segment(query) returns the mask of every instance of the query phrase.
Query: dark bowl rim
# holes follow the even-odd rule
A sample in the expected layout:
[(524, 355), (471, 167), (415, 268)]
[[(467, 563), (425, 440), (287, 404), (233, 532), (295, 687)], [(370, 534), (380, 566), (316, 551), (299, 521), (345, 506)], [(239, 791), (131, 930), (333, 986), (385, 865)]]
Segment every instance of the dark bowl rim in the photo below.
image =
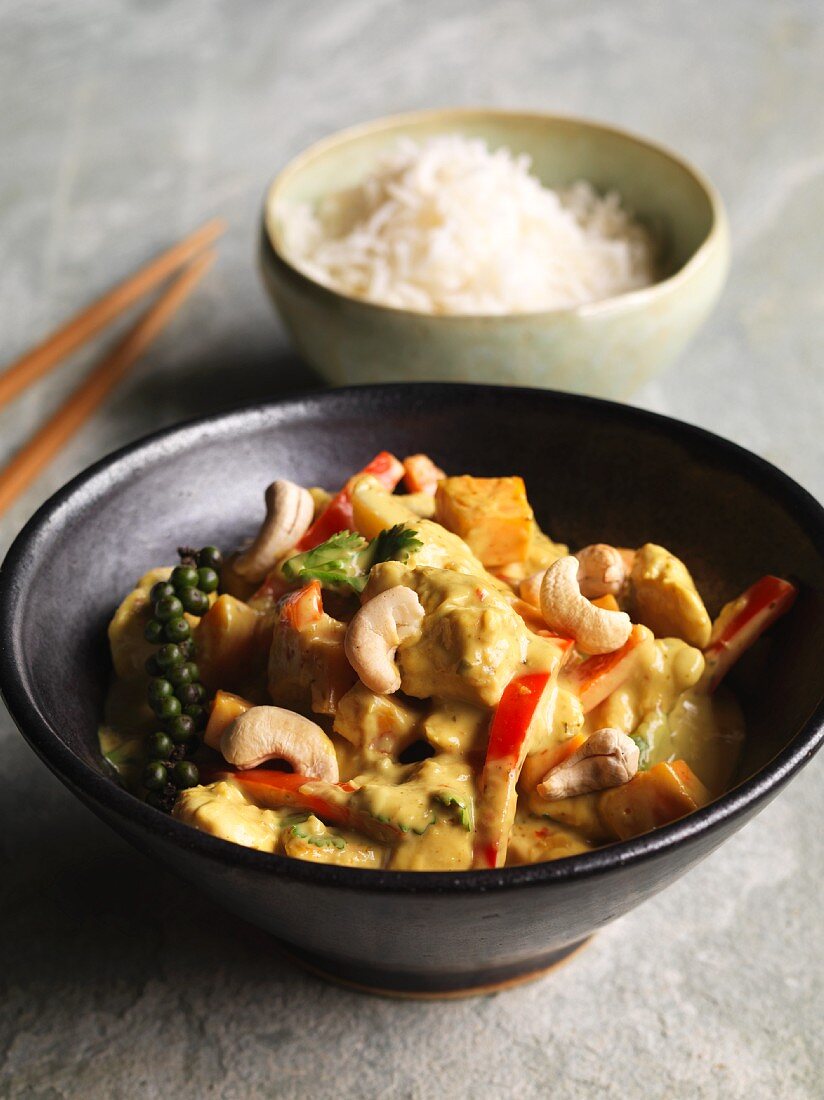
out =
[(497, 395), (505, 391), (565, 405), (597, 407), (603, 416), (661, 430), (684, 442), (708, 446), (724, 457), (728, 467), (760, 478), (794, 513), (814, 542), (824, 546), (824, 508), (807, 490), (763, 458), (707, 430), (667, 416), (604, 399), (535, 388), (457, 383), (395, 383), (335, 388), (292, 394), (279, 400), (205, 416), (154, 432), (103, 457), (78, 475), (44, 502), (17, 536), (0, 568), (0, 694), (23, 737), (53, 772), (73, 791), (82, 795), (104, 814), (122, 816), (131, 825), (220, 863), (316, 885), (375, 893), (432, 894), (461, 894), (570, 882), (650, 860), (748, 813), (775, 793), (814, 756), (824, 740), (824, 701), (823, 697), (789, 744), (753, 776), (702, 809), (675, 822), (634, 839), (554, 861), (492, 870), (449, 872), (377, 871), (310, 863), (237, 845), (201, 832), (150, 807), (76, 756), (42, 715), (25, 681), (18, 629), (18, 599), (37, 560), (37, 544), (51, 524), (104, 494), (111, 482), (140, 468), (141, 464), (171, 455), (206, 426), (246, 424), (251, 420), (267, 421), (301, 411), (305, 403), (352, 401), (394, 396), (399, 401), (413, 389), (418, 397), (457, 391)]

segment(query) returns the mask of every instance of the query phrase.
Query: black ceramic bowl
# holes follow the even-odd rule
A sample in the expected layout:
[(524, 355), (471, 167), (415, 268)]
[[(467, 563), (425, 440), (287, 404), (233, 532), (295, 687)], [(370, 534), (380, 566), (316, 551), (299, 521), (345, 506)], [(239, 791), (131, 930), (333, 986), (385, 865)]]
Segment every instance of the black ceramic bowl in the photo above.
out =
[[(102, 461), (52, 498), (23, 530), (0, 571), (0, 685), (11, 713), (34, 750), (71, 790), (112, 827), (236, 913), (271, 932), (304, 962), (325, 974), (381, 991), (431, 995), (478, 991), (525, 977), (549, 967), (597, 929), (672, 882), (760, 810), (812, 756), (824, 735), (824, 510), (802, 488), (760, 459), (706, 432), (632, 408), (544, 391), (474, 386), (409, 385), (331, 391), (207, 419), (152, 437)], [(262, 487), (278, 475), (334, 487), (382, 447), (403, 454), (427, 450), (449, 471), (524, 475), (540, 521), (554, 535), (577, 546), (603, 538), (620, 545), (662, 542), (685, 559), (714, 609), (764, 572), (791, 576), (802, 589), (794, 609), (736, 671), (750, 731), (739, 782), (726, 796), (687, 818), (632, 841), (554, 862), (494, 871), (451, 873), (374, 872), (305, 863), (232, 845), (161, 815), (120, 788), (105, 772), (97, 750), (96, 729), (110, 668), (104, 629), (112, 610), (132, 582), (149, 566), (170, 559), (178, 543), (233, 545), (254, 529), (262, 511)]]

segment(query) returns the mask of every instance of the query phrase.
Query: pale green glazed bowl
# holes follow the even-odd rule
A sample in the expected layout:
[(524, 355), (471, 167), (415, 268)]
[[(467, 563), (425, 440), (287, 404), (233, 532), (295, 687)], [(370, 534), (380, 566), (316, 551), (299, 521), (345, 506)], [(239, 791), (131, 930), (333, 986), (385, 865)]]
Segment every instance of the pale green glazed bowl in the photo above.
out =
[[(729, 233), (723, 205), (717, 191), (700, 173), (669, 151), (621, 130), (580, 119), (487, 109), (455, 109), (420, 112), (379, 120), (341, 132), (314, 145), (290, 163), (271, 183), (264, 207), (261, 258), (265, 284), (302, 356), (332, 384), (438, 380), (539, 386), (623, 399), (676, 358), (717, 301), (729, 267)], [(653, 231), (661, 247), (661, 278), (655, 285), (581, 307), (499, 316), (450, 316), (422, 314), (366, 302), (324, 287), (295, 268), (283, 248), (283, 228), (296, 204), (317, 202), (323, 195), (360, 183), (379, 155), (404, 135), (419, 140), (438, 134), (457, 131), (532, 157), (533, 169), (545, 185), (560, 187), (583, 177), (601, 191), (617, 190), (627, 207)]]

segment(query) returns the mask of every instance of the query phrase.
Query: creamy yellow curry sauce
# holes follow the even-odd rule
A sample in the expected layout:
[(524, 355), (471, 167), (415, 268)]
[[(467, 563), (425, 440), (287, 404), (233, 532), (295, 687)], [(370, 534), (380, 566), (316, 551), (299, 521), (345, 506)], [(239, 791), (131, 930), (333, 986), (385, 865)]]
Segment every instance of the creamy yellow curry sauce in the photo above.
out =
[(735, 659), (791, 602), (795, 590), (786, 582), (766, 577), (721, 613), (714, 625), (685, 565), (664, 547), (622, 548), (600, 543), (571, 553), (538, 529), (521, 478), (447, 477), (423, 454), (400, 461), (383, 452), (336, 495), (279, 480), (266, 491), (267, 516), (254, 540), (222, 561), (216, 550), (184, 551), (181, 565), (150, 570), (119, 607), (108, 630), (115, 674), (100, 735), (102, 751), (126, 784), (185, 823), (229, 841), (298, 859), (366, 868), (457, 870), (531, 863), (572, 855), (667, 824), (725, 792), (734, 775), (745, 733), (740, 707), (719, 680)]

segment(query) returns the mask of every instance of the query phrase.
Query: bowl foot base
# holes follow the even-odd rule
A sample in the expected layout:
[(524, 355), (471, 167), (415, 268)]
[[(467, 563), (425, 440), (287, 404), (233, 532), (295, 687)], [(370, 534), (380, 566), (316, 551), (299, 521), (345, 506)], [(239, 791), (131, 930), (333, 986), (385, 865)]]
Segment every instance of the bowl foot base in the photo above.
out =
[(428, 1000), (456, 999), (493, 994), (543, 977), (568, 960), (589, 942), (590, 937), (522, 963), (479, 970), (471, 974), (456, 972), (421, 974), (372, 968), (316, 955), (290, 944), (280, 943), (280, 950), (290, 961), (316, 976), (362, 993), (394, 998)]

